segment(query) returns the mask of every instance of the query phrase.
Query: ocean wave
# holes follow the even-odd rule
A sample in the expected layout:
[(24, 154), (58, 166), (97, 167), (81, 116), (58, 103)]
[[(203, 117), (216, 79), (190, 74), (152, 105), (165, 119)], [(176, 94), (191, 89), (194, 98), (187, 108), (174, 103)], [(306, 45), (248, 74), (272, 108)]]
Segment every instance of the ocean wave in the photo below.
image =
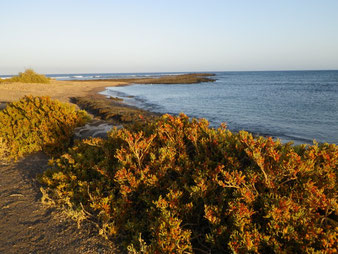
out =
[(71, 77), (69, 76), (50, 76), (50, 78), (57, 79), (66, 79)]
[(161, 74), (157, 74), (155, 75), (162, 76), (174, 76), (186, 74), (187, 73), (159, 73)]

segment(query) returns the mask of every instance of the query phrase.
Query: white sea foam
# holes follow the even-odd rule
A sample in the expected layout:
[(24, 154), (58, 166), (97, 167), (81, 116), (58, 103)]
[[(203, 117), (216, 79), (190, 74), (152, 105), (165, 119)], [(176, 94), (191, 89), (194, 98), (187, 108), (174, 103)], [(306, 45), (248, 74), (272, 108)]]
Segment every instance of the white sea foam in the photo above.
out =
[(51, 78), (56, 79), (66, 79), (71, 77), (69, 76), (58, 76), (54, 77), (56, 76), (51, 76)]

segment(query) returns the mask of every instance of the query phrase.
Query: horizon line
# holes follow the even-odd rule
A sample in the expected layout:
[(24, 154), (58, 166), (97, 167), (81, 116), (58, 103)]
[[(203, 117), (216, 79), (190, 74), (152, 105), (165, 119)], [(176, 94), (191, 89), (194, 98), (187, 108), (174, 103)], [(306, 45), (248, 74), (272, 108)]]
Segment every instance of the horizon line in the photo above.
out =
[[(167, 73), (209, 73), (230, 72), (292, 72), (313, 71), (338, 71), (338, 69), (277, 69), (273, 70), (216, 70), (218, 71), (212, 70), (191, 71), (157, 71), (153, 72), (149, 71), (143, 72), (77, 72), (57, 73), (42, 73), (40, 74), (47, 75), (52, 75), (73, 74), (136, 74)], [(0, 74), (0, 77), (17, 75), (18, 73), (14, 74)], [(31, 68), (26, 68), (29, 69)]]

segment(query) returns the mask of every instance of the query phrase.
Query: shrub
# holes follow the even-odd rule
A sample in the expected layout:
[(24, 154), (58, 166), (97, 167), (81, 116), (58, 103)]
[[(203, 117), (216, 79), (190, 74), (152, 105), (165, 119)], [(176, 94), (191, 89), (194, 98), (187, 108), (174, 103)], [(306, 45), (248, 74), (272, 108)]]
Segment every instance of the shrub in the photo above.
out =
[(100, 233), (108, 237), (121, 237), (131, 253), (246, 253), (250, 252), (261, 253), (333, 253), (337, 251), (337, 186), (336, 181), (338, 157), (337, 147), (333, 144), (315, 144), (311, 146), (304, 145), (293, 147), (290, 143), (283, 144), (270, 138), (254, 137), (246, 132), (232, 133), (224, 127), (217, 129), (210, 129), (206, 120), (189, 119), (183, 114), (178, 117), (166, 115), (156, 122), (132, 130), (124, 129), (111, 131), (108, 140), (94, 138), (77, 143), (69, 152), (51, 162), (52, 168), (42, 176), (41, 181), (46, 185), (48, 195), (62, 205), (84, 213), (90, 218), (99, 221), (101, 228)]
[(11, 159), (17, 159), (22, 156), (29, 153), (41, 150), (51, 154), (64, 152), (70, 143), (74, 128), (85, 123), (89, 119), (85, 111), (77, 111), (73, 105), (59, 102), (48, 97), (40, 97), (26, 96), (16, 102), (9, 103), (5, 109), (0, 112), (0, 152), (2, 156)]
[(7, 143), (4, 138), (0, 136), (0, 160), (6, 160), (7, 157), (8, 159), (8, 151), (9, 149)]
[(25, 72), (21, 72), (17, 75), (19, 76), (13, 76), (12, 78), (1, 80), (1, 82), (14, 82), (31, 83), (50, 83), (50, 78), (49, 78), (44, 75), (39, 74), (34, 71), (35, 70), (30, 69), (26, 69)]

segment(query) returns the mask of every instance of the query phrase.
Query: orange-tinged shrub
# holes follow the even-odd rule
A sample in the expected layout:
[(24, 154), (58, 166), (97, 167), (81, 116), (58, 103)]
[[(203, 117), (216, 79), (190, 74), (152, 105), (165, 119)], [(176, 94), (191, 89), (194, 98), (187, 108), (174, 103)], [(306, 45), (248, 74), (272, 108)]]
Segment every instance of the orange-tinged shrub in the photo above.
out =
[(40, 97), (26, 96), (18, 101), (8, 104), (6, 108), (0, 112), (0, 152), (2, 156), (11, 159), (17, 159), (28, 153), (42, 150), (50, 154), (52, 154), (64, 152), (69, 145), (73, 134), (74, 128), (83, 124), (88, 120), (88, 114), (84, 111), (77, 111), (73, 105), (59, 102), (48, 97)]
[(337, 253), (337, 186), (336, 182), (338, 157), (337, 145), (331, 144), (320, 144), (296, 146), (261, 137), (255, 138), (247, 132), (231, 133), (224, 126), (218, 129), (210, 129), (206, 120), (190, 119), (183, 114), (178, 117), (166, 115), (156, 122), (132, 129), (113, 130), (109, 135), (108, 140), (92, 139), (77, 143), (68, 153), (53, 161), (53, 168), (46, 172), (41, 180), (47, 187), (50, 196), (61, 204), (70, 206), (76, 210), (84, 210), (88, 216), (97, 218), (102, 225), (101, 233), (108, 237), (122, 237), (132, 253), (146, 249), (146, 253), (246, 253), (250, 252), (261, 253)]

